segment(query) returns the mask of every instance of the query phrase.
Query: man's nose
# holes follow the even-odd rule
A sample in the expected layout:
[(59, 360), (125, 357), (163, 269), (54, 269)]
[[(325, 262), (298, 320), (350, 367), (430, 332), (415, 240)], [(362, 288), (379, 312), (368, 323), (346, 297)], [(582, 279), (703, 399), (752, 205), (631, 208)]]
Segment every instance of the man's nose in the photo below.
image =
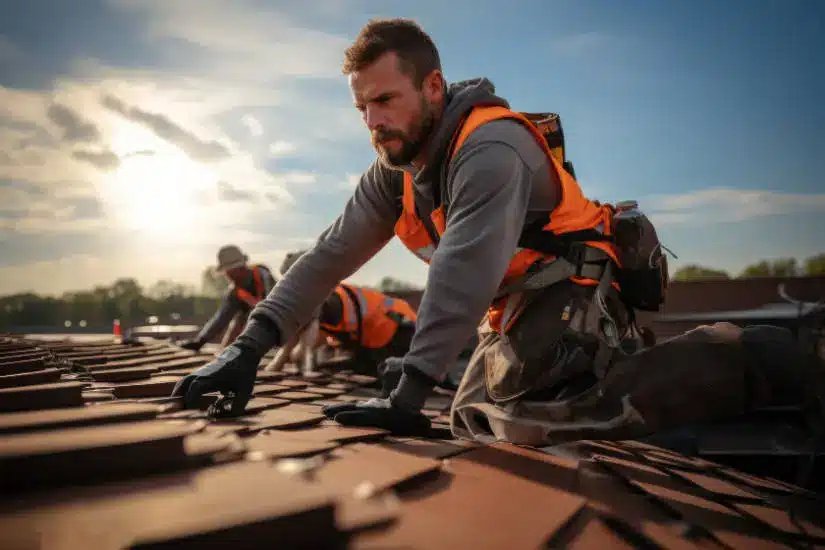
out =
[(386, 126), (386, 118), (379, 108), (372, 106), (368, 106), (364, 112), (364, 120), (367, 127), (371, 132), (382, 126)]

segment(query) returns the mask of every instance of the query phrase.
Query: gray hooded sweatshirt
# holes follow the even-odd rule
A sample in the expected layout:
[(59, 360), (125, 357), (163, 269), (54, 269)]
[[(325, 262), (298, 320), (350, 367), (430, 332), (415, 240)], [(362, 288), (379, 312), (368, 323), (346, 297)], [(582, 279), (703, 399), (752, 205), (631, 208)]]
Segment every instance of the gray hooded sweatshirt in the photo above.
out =
[[(452, 84), (448, 89), (446, 108), (429, 148), (426, 166), (413, 178), (418, 215), (426, 224), (433, 209), (445, 203), (446, 227), (431, 258), (426, 286), (419, 307), (415, 334), (406, 357), (394, 359), (407, 374), (412, 369), (432, 380), (441, 382), (489, 308), (516, 248), (524, 224), (555, 209), (560, 197), (560, 185), (552, 176), (546, 156), (527, 129), (514, 120), (495, 120), (473, 131), (448, 164), (444, 155), (463, 116), (475, 105), (510, 105), (496, 94), (491, 81), (481, 78)], [(377, 158), (364, 173), (341, 215), (320, 236), (314, 246), (300, 258), (255, 309), (243, 337), (262, 351), (283, 342), (307, 323), (333, 288), (364, 265), (394, 237), (394, 226), (401, 211), (403, 172), (386, 167)], [(413, 410), (421, 406), (424, 398), (395, 396)], [(270, 321), (279, 328), (280, 338), (265, 327)]]

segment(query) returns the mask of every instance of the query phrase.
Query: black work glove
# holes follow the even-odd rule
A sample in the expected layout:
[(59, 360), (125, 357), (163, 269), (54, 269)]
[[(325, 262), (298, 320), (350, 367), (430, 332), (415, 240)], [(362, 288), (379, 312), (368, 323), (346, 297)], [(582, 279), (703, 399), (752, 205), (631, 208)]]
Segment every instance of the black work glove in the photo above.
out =
[(197, 352), (203, 347), (203, 343), (196, 340), (187, 340), (177, 345), (180, 348)]
[(201, 397), (205, 394), (218, 391), (224, 396), (210, 407), (209, 414), (213, 416), (235, 416), (243, 413), (252, 393), (261, 356), (252, 348), (234, 343), (226, 348), (215, 360), (184, 377), (174, 386), (171, 396), (184, 398), (184, 408), (198, 408)]
[(344, 426), (371, 427), (385, 429), (396, 435), (425, 435), (429, 432), (431, 425), (431, 420), (419, 411), (412, 412), (395, 405), (389, 398), (374, 398), (367, 401), (324, 406), (323, 411), (327, 417)]
[(391, 392), (396, 388), (400, 381), (402, 374), (401, 368), (393, 364), (392, 358), (382, 361), (378, 366), (377, 370), (378, 376), (381, 382), (381, 398), (388, 398)]
[[(397, 358), (389, 358), (382, 367), (385, 375), (382, 391), (382, 397), (360, 402), (325, 406), (322, 410), (327, 417), (342, 425), (366, 427), (375, 427), (385, 429), (396, 435), (424, 435), (430, 430), (431, 422), (420, 410), (436, 382), (416, 369), (408, 367), (401, 369), (402, 360)], [(393, 382), (394, 372), (400, 374), (397, 385)]]

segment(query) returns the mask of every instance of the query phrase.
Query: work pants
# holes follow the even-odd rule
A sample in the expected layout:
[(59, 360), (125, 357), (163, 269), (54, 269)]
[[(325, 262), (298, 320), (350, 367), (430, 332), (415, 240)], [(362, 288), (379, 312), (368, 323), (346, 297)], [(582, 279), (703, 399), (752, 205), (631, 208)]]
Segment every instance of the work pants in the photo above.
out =
[(600, 382), (595, 378), (559, 398), (545, 398), (534, 392), (504, 403), (496, 403), (489, 395), (485, 372), (497, 363), (513, 361), (514, 354), (507, 341), (485, 323), (479, 327), (479, 342), (457, 391), (451, 410), (451, 429), (455, 437), (486, 442), (498, 440), (535, 446), (547, 446), (582, 439), (633, 439), (656, 433), (708, 422), (734, 418), (759, 408), (775, 405), (798, 405), (810, 403), (821, 395), (823, 375), (821, 362), (799, 350), (790, 331), (772, 326), (755, 326), (742, 329), (727, 322), (701, 326), (630, 355), (619, 355)]

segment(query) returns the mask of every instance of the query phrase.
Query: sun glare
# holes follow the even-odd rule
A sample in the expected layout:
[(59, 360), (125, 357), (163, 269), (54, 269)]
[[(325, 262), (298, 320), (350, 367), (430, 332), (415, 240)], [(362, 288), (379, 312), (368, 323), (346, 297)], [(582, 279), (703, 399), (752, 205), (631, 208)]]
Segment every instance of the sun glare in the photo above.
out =
[(197, 220), (202, 208), (199, 196), (215, 185), (217, 178), (210, 170), (177, 151), (163, 152), (150, 152), (146, 151), (123, 156), (119, 168), (107, 178), (107, 203), (113, 207), (113, 215), (123, 228), (150, 233), (166, 233), (189, 228), (194, 230), (193, 223)]

